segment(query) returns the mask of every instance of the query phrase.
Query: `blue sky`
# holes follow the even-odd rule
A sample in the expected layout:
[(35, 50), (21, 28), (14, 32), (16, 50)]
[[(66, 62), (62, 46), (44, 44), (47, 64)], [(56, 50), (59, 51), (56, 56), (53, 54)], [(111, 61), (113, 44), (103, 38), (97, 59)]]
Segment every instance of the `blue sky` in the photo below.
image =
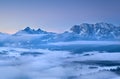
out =
[(58, 32), (62, 32), (67, 30), (74, 25), (84, 23), (88, 23), (105, 22), (112, 23), (118, 25), (120, 24), (120, 0), (0, 0), (0, 30), (1, 32), (14, 33), (18, 30), (25, 28), (27, 26), (31, 27), (32, 28), (40, 28), (49, 31)]

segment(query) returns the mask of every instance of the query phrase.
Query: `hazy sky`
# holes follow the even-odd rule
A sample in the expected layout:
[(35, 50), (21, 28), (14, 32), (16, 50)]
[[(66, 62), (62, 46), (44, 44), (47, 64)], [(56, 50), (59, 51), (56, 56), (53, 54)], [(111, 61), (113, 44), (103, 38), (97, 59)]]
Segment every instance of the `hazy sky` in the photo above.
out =
[(119, 25), (120, 23), (120, 0), (0, 0), (0, 31), (3, 32), (12, 33), (16, 32), (16, 31), (24, 28), (27, 26), (29, 26), (33, 28), (40, 28), (48, 31), (61, 32), (62, 32), (69, 29), (71, 27), (76, 24), (87, 23), (106, 22), (115, 24)]

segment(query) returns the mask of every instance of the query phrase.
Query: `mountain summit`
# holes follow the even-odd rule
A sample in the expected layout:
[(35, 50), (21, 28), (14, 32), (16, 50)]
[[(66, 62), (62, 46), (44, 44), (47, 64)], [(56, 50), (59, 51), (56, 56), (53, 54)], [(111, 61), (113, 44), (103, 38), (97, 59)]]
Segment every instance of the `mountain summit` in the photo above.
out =
[(120, 26), (116, 26), (112, 24), (106, 23), (101, 22), (101, 23), (92, 24), (84, 23), (80, 25), (76, 25), (74, 26), (70, 29), (71, 31), (72, 32), (79, 35), (81, 38), (86, 39), (116, 39), (120, 37)]
[(5, 35), (2, 33), (0, 33), (0, 45), (6, 46), (6, 44), (8, 45), (25, 46), (23, 45), (33, 46), (50, 43), (57, 42), (64, 42), (79, 41), (83, 40), (96, 41), (120, 41), (120, 26), (116, 26), (112, 24), (106, 23), (100, 23), (92, 24), (84, 23), (79, 25), (75, 25), (70, 29), (71, 30), (63, 33), (58, 33), (60, 34), (45, 31), (39, 28), (37, 29), (33, 29), (29, 27), (24, 28), (26, 29), (21, 30), (16, 33), (12, 35)]
[(40, 29), (41, 28), (36, 29), (38, 30), (32, 29), (29, 27), (24, 28), (26, 29), (21, 30), (16, 33), (17, 35), (21, 34), (19, 35), (24, 34), (46, 34), (49, 33), (45, 31)]
[(116, 26), (112, 24), (108, 23), (101, 22), (101, 23), (92, 24), (84, 23), (83, 23), (79, 25), (74, 25), (71, 29), (70, 27), (70, 31), (59, 34), (57, 34), (50, 32), (45, 31), (39, 28), (37, 29), (31, 29), (30, 27), (26, 27), (25, 29), (19, 31), (14, 35), (20, 35), (29, 34), (33, 35), (34, 34), (48, 34), (52, 36), (53, 37), (49, 37), (52, 38), (52, 41), (59, 41), (57, 40), (61, 41), (65, 41), (72, 40), (72, 41), (79, 40), (119, 40), (120, 38), (120, 26)]
[[(17, 40), (25, 41), (25, 39), (27, 39), (26, 41), (31, 40), (31, 44), (33, 41), (37, 43), (40, 42), (38, 43), (52, 42), (56, 42), (69, 41), (73, 41), (88, 40), (114, 40), (114, 41), (117, 40), (119, 41), (120, 39), (120, 26), (116, 26), (112, 24), (102, 22), (100, 23), (93, 24), (83, 23), (79, 25), (75, 25), (71, 28), (69, 29), (71, 30), (63, 33), (58, 33), (60, 34), (45, 31), (39, 28), (37, 29), (33, 29), (29, 27), (24, 28), (24, 29), (17, 32), (18, 33), (13, 34), (15, 40), (13, 42)], [(12, 39), (13, 41), (13, 37), (11, 36), (10, 35), (11, 39), (10, 40)], [(24, 34), (26, 38), (23, 38), (24, 36)], [(7, 41), (8, 39), (8, 38), (6, 39)]]

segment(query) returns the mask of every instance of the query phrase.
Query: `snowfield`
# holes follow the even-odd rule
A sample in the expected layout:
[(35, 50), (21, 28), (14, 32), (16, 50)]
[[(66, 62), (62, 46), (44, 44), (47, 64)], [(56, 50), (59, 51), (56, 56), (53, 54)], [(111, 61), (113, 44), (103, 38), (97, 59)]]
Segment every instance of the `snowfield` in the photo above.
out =
[[(110, 53), (106, 52), (99, 52), (95, 51), (91, 52), (85, 52), (81, 54), (73, 54), (72, 52), (66, 51), (60, 51), (44, 49), (36, 49), (20, 48), (4, 47), (0, 47), (0, 79), (120, 79), (119, 74), (115, 74), (117, 73), (115, 72), (110, 71), (110, 69), (118, 69), (116, 68), (120, 67), (120, 53), (118, 52), (114, 52)], [(109, 64), (112, 63), (114, 64)]]

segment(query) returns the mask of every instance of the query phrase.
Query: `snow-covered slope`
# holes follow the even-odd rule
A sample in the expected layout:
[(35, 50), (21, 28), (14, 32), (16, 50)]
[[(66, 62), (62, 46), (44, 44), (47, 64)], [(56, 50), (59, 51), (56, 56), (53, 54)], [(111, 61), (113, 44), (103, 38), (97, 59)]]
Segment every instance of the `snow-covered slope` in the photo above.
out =
[(120, 39), (120, 26), (116, 26), (111, 24), (105, 23), (100, 23), (92, 24), (84, 23), (80, 25), (76, 25), (71, 28), (70, 31), (64, 32), (65, 33), (56, 34), (58, 33), (48, 32), (40, 29), (40, 28), (36, 30), (34, 29), (29, 28), (31, 27), (27, 27), (24, 29), (19, 31), (12, 35), (4, 34), (5, 33), (0, 33), (0, 45), (38, 45), (54, 42), (63, 42), (78, 41), (85, 40), (90, 41), (90, 40), (109, 41), (107, 40), (112, 41), (117, 41), (115, 40), (119, 41)]
[(105, 40), (109, 41), (108, 40), (110, 41), (111, 40), (113, 41), (118, 40), (119, 42), (120, 38), (120, 26), (116, 26), (112, 24), (106, 23), (101, 22), (101, 23), (92, 24), (84, 23), (79, 25), (75, 25), (70, 29), (71, 30), (60, 34), (58, 34), (52, 39), (55, 41), (59, 42), (64, 41), (64, 42), (68, 41), (72, 41), (87, 40), (99, 40), (100, 42), (100, 40), (104, 41), (102, 40), (106, 41)]
[(33, 29), (29, 28), (31, 27), (26, 27), (25, 29), (21, 30), (16, 33), (15, 34), (15, 35), (19, 35), (32, 34), (49, 34), (47, 33), (52, 34), (52, 32), (47, 32), (39, 28), (37, 30)]
[(80, 25), (77, 25), (73, 26), (70, 30), (74, 33), (79, 34), (82, 39), (92, 39), (103, 40), (116, 39), (120, 39), (120, 26), (116, 26), (112, 24), (106, 23), (102, 23), (104, 22), (100, 23), (92, 24), (84, 23)]
[(28, 46), (35, 45), (39, 45), (44, 43), (44, 44), (52, 40), (53, 36), (57, 35), (56, 34), (51, 32), (47, 32), (40, 29), (40, 28), (36, 30), (34, 29), (29, 28), (31, 27), (27, 27), (24, 29), (19, 31), (14, 34), (7, 36), (6, 35), (1, 33), (0, 36), (1, 37), (0, 40), (0, 47), (1, 45), (8, 46)]

